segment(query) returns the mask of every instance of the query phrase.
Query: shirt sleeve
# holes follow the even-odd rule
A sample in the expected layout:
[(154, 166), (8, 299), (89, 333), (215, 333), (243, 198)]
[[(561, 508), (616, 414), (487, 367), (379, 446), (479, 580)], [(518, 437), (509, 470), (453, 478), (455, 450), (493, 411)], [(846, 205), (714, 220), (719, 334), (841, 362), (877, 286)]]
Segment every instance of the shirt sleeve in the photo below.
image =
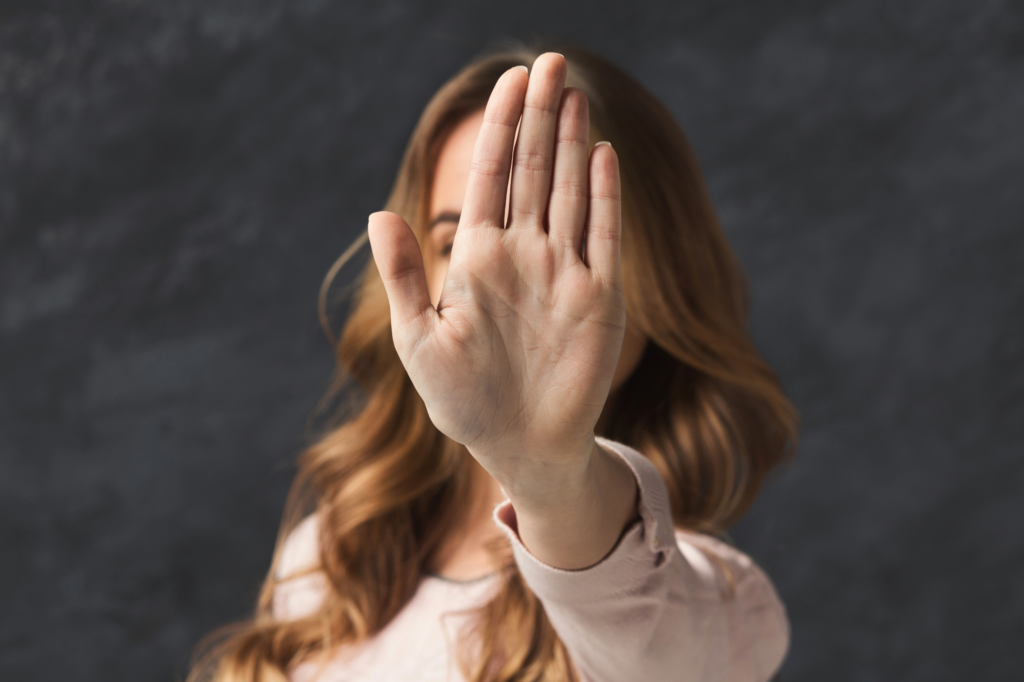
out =
[(789, 646), (789, 624), (783, 605), (768, 578), (748, 556), (707, 535), (674, 530), (666, 485), (652, 463), (637, 451), (606, 439), (598, 439), (602, 446), (624, 459), (636, 477), (639, 490), (639, 520), (626, 531), (612, 552), (595, 566), (574, 572), (544, 565), (527, 550), (519, 538), (514, 508), (508, 500), (494, 509), (495, 522), (506, 532), (523, 579), (541, 601), (552, 624), (570, 654), (582, 678), (588, 682), (608, 682), (628, 680), (691, 682), (761, 682), (770, 679), (780, 666)]

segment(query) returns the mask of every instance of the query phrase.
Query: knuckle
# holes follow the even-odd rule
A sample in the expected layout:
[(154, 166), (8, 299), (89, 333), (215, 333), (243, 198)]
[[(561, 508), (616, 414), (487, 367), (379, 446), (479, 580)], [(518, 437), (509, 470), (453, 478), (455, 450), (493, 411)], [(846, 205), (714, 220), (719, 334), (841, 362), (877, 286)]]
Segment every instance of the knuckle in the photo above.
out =
[(563, 250), (568, 249), (576, 250), (576, 241), (574, 235), (553, 230), (549, 236), (549, 241), (557, 245)]
[(524, 111), (529, 110), (544, 115), (552, 116), (556, 114), (558, 110), (557, 103), (554, 107), (546, 101), (531, 101), (527, 100), (524, 104)]
[(511, 206), (510, 211), (513, 224), (527, 224), (534, 225), (539, 223), (543, 216), (543, 213), (530, 206)]
[(578, 152), (582, 156), (585, 152), (589, 152), (589, 146), (587, 142), (587, 131), (584, 125), (566, 125), (560, 127), (556, 140), (559, 149), (569, 152)]
[(483, 122), (483, 126), (492, 126), (500, 128), (510, 129), (516, 127), (518, 124), (518, 120), (514, 123), (512, 123), (500, 114), (487, 111), (485, 111)]
[(589, 230), (592, 235), (598, 240), (610, 242), (617, 242), (621, 240), (621, 230), (610, 226), (591, 226)]
[(474, 159), (471, 163), (470, 169), (473, 174), (489, 178), (502, 176), (504, 172), (504, 168), (503, 164), (496, 160), (478, 159)]
[(555, 193), (564, 198), (571, 199), (582, 199), (589, 197), (589, 189), (585, 183), (576, 180), (564, 179), (556, 182), (553, 189)]
[(592, 188), (590, 195), (593, 200), (617, 202), (621, 200), (621, 191), (617, 188), (607, 188), (603, 189), (597, 188)]
[(537, 152), (525, 150), (516, 154), (514, 166), (518, 169), (533, 172), (548, 172), (552, 169), (553, 163), (553, 159), (551, 154)]

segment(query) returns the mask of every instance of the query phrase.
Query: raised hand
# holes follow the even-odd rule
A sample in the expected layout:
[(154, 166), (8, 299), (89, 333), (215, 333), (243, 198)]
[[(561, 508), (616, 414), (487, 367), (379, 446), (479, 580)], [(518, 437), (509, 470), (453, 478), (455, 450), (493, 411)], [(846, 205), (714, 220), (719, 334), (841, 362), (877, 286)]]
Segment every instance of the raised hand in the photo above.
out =
[(398, 354), (438, 429), (467, 448), (514, 498), (545, 493), (545, 480), (553, 485), (586, 468), (595, 451), (594, 427), (607, 398), (623, 340), (625, 313), (620, 270), (621, 208), (617, 157), (609, 144), (590, 149), (588, 105), (582, 91), (564, 88), (566, 65), (560, 54), (545, 54), (537, 59), (530, 74), (518, 67), (502, 75), (491, 95), (474, 153), (470, 177), (445, 283), (436, 310), (430, 303), (419, 245), (406, 223), (398, 215), (381, 212), (370, 217), (370, 244), (390, 302), (393, 337)]

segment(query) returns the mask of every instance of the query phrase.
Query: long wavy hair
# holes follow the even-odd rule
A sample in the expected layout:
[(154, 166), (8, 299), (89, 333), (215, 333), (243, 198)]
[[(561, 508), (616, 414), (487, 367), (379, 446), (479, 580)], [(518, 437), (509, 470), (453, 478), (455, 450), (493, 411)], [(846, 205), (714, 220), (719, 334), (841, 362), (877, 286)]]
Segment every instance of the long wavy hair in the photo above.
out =
[[(652, 461), (667, 484), (676, 527), (710, 533), (721, 533), (750, 507), (771, 469), (792, 455), (797, 435), (797, 414), (748, 334), (746, 280), (719, 224), (694, 153), (678, 124), (656, 98), (623, 71), (583, 50), (558, 47), (568, 61), (567, 84), (582, 89), (589, 101), (593, 138), (611, 141), (620, 159), (623, 204), (622, 271), (629, 324), (649, 340), (634, 373), (609, 397), (597, 427), (598, 434), (634, 447)], [(252, 619), (217, 632), (192, 670), (190, 681), (261, 682), (285, 680), (291, 666), (328, 655), (336, 645), (356, 643), (382, 630), (412, 598), (426, 567), (471, 501), (469, 453), (434, 428), (394, 349), (390, 326), (389, 303), (372, 259), (365, 269), (344, 330), (335, 343), (339, 375), (357, 384), (359, 399), (302, 456), (282, 524), (275, 557)], [(576, 679), (573, 665), (536, 596), (526, 586), (509, 555), (495, 596), (475, 614), (475, 645), (459, 653), (462, 672), (470, 682), (517, 682)], [(434, 168), (446, 136), (465, 118), (483, 108), (499, 75), (516, 65), (530, 66), (542, 50), (523, 47), (486, 55), (474, 61), (440, 89), (426, 107), (412, 135), (386, 208), (406, 219), (423, 245), (427, 237)], [(271, 608), (276, 570), (287, 535), (305, 515), (318, 514), (320, 566), (327, 588), (318, 612), (296, 620), (275, 620)]]

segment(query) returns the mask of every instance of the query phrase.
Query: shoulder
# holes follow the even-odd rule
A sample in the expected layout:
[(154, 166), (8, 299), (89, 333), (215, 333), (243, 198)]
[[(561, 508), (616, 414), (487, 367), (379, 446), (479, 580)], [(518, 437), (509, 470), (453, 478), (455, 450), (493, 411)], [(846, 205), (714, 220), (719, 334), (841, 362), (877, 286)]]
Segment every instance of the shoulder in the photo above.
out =
[(719, 539), (704, 533), (676, 528), (675, 532), (676, 544), (683, 557), (705, 580), (709, 584), (715, 585), (720, 593), (726, 595), (737, 592), (739, 588), (753, 582), (768, 581), (767, 577), (751, 558), (741, 551)]
[(319, 570), (320, 562), (319, 540), (320, 524), (316, 514), (304, 518), (286, 537), (277, 565), (274, 576), (277, 582), (273, 592), (272, 611), (274, 617), (280, 620), (290, 620), (310, 615), (318, 610), (326, 593), (327, 585), (324, 574)]
[(319, 551), (319, 538), (320, 526), (318, 514), (311, 514), (298, 523), (286, 537), (274, 576), (278, 580), (284, 580), (290, 577), (316, 568), (320, 564)]
[(755, 665), (761, 672), (777, 670), (788, 651), (790, 640), (790, 626), (785, 607), (769, 577), (748, 555), (717, 538), (698, 532), (676, 529), (676, 539), (680, 554), (700, 579), (707, 598), (725, 602), (738, 629), (744, 632), (736, 633), (749, 641)]

